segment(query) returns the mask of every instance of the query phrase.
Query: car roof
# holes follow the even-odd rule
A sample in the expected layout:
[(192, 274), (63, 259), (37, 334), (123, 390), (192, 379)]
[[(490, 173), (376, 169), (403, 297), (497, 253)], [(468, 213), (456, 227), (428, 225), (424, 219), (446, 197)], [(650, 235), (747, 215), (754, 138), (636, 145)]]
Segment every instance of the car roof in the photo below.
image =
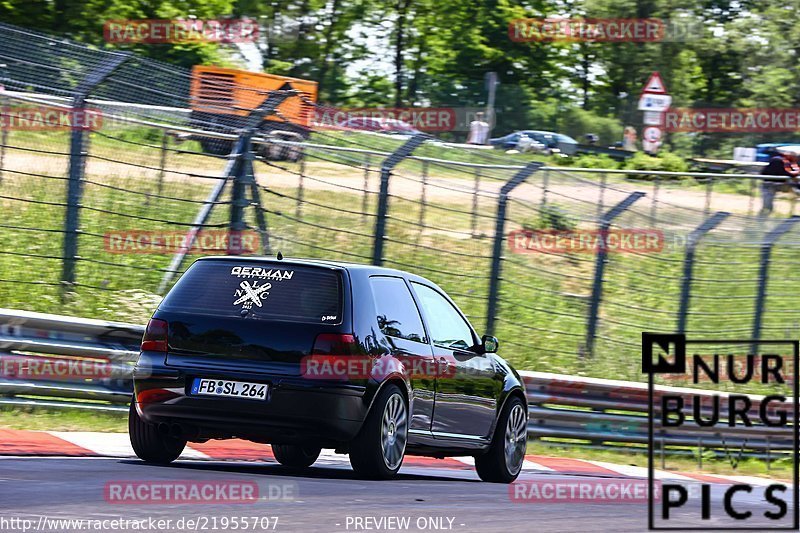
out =
[(572, 138), (568, 135), (555, 132), (540, 130), (522, 130), (516, 133), (534, 134), (549, 135), (553, 136), (558, 139), (569, 142), (577, 142)]
[(197, 259), (197, 261), (239, 261), (256, 263), (266, 261), (282, 264), (300, 266), (323, 266), (354, 271), (373, 271), (380, 274), (402, 276), (423, 279), (429, 283), (430, 281), (415, 274), (408, 272), (390, 268), (351, 262), (334, 260), (326, 260), (303, 258), (284, 258), (280, 260), (272, 256), (210, 256)]
[(758, 149), (762, 149), (778, 147), (791, 145), (795, 145), (800, 144), (800, 142), (781, 142), (779, 143), (764, 143), (756, 145), (757, 150)]

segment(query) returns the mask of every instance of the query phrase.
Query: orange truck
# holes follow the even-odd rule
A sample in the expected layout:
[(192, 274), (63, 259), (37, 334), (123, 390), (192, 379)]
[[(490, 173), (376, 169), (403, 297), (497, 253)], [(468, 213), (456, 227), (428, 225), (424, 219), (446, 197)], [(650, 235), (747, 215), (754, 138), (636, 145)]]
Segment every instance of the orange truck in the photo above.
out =
[[(250, 112), (260, 106), (269, 95), (270, 90), (299, 90), (304, 98), (290, 97), (277, 108), (279, 114), (267, 116), (259, 128), (266, 134), (292, 140), (307, 139), (310, 132), (309, 125), (312, 118), (317, 97), (318, 82), (277, 75), (210, 66), (194, 66), (190, 89), (191, 122), (192, 128), (229, 133), (233, 133), (235, 129), (243, 127)], [(234, 142), (208, 137), (197, 137), (206, 153), (229, 154)]]

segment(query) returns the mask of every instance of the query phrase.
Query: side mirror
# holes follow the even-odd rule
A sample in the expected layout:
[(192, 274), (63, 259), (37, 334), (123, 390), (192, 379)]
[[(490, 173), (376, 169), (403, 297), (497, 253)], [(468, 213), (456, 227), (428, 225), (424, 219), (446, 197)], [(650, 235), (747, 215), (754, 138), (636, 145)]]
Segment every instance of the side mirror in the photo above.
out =
[(482, 338), (482, 342), (481, 346), (484, 353), (496, 353), (498, 349), (499, 343), (498, 339), (492, 336), (484, 335)]

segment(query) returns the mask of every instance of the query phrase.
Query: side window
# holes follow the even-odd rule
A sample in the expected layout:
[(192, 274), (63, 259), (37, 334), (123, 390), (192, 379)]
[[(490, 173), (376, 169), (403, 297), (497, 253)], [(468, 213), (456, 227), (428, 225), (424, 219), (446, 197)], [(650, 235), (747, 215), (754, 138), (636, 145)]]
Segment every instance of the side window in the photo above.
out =
[(474, 346), (475, 342), (470, 327), (451, 303), (435, 290), (427, 286), (412, 282), (420, 300), (429, 328), (429, 332), (434, 344), (451, 348), (468, 349)]
[(370, 277), (371, 287), (376, 306), (378, 323), (381, 330), (385, 335), (419, 342), (427, 342), (419, 313), (409, 290), (404, 281), (398, 277)]

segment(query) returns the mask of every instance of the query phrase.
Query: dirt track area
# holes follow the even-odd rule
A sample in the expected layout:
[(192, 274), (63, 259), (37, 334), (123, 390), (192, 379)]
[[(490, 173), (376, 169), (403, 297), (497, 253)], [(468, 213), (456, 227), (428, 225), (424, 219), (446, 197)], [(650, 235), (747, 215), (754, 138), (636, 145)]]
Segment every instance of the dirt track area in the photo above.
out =
[[(600, 201), (600, 187), (586, 184), (598, 182), (587, 175), (575, 177), (550, 175), (546, 193), (537, 174), (513, 192), (512, 198), (538, 203), (547, 194), (547, 200), (557, 204), (579, 202), (588, 212)], [(302, 186), (308, 189), (358, 194), (364, 189), (364, 170), (326, 162), (308, 162)], [(87, 178), (105, 180), (109, 178), (155, 180), (160, 173), (156, 164), (133, 160), (116, 162), (90, 158), (87, 167)], [(4, 169), (36, 174), (65, 176), (68, 168), (68, 157), (10, 150), (5, 154)], [(471, 201), (475, 182), (469, 177), (433, 177), (428, 178), (425, 195), (429, 201), (464, 203)], [(700, 188), (679, 188), (673, 187), (659, 189), (655, 199), (662, 207), (673, 206), (702, 212), (706, 205), (706, 192)], [(255, 166), (258, 183), (268, 187), (289, 188), (298, 187), (298, 164), (279, 163), (269, 166), (259, 163)], [(217, 165), (204, 168), (193, 168), (189, 165), (175, 166), (184, 161), (168, 162), (168, 168), (182, 172), (167, 171), (164, 176), (165, 181), (194, 181), (210, 184), (212, 180), (196, 176), (221, 176), (226, 160), (207, 161)], [(715, 192), (711, 197), (710, 211), (723, 210), (741, 214), (760, 209), (760, 199), (741, 194)], [(653, 187), (651, 183), (631, 183), (620, 180), (612, 182), (603, 194), (603, 205), (611, 206), (633, 191), (644, 191), (648, 196), (640, 201), (652, 205)], [(396, 174), (390, 183), (390, 194), (403, 198), (418, 199), (422, 196), (422, 177), (405, 171)], [(480, 183), (479, 192), (483, 202), (491, 202), (497, 197), (503, 182), (484, 178)], [(791, 207), (787, 195), (779, 195), (775, 209), (780, 214), (788, 213)], [(378, 173), (373, 169), (369, 174), (368, 191), (377, 192), (379, 185)], [(24, 182), (25, 175), (5, 171), (6, 185), (17, 180)], [(153, 166), (147, 169), (133, 164)]]

